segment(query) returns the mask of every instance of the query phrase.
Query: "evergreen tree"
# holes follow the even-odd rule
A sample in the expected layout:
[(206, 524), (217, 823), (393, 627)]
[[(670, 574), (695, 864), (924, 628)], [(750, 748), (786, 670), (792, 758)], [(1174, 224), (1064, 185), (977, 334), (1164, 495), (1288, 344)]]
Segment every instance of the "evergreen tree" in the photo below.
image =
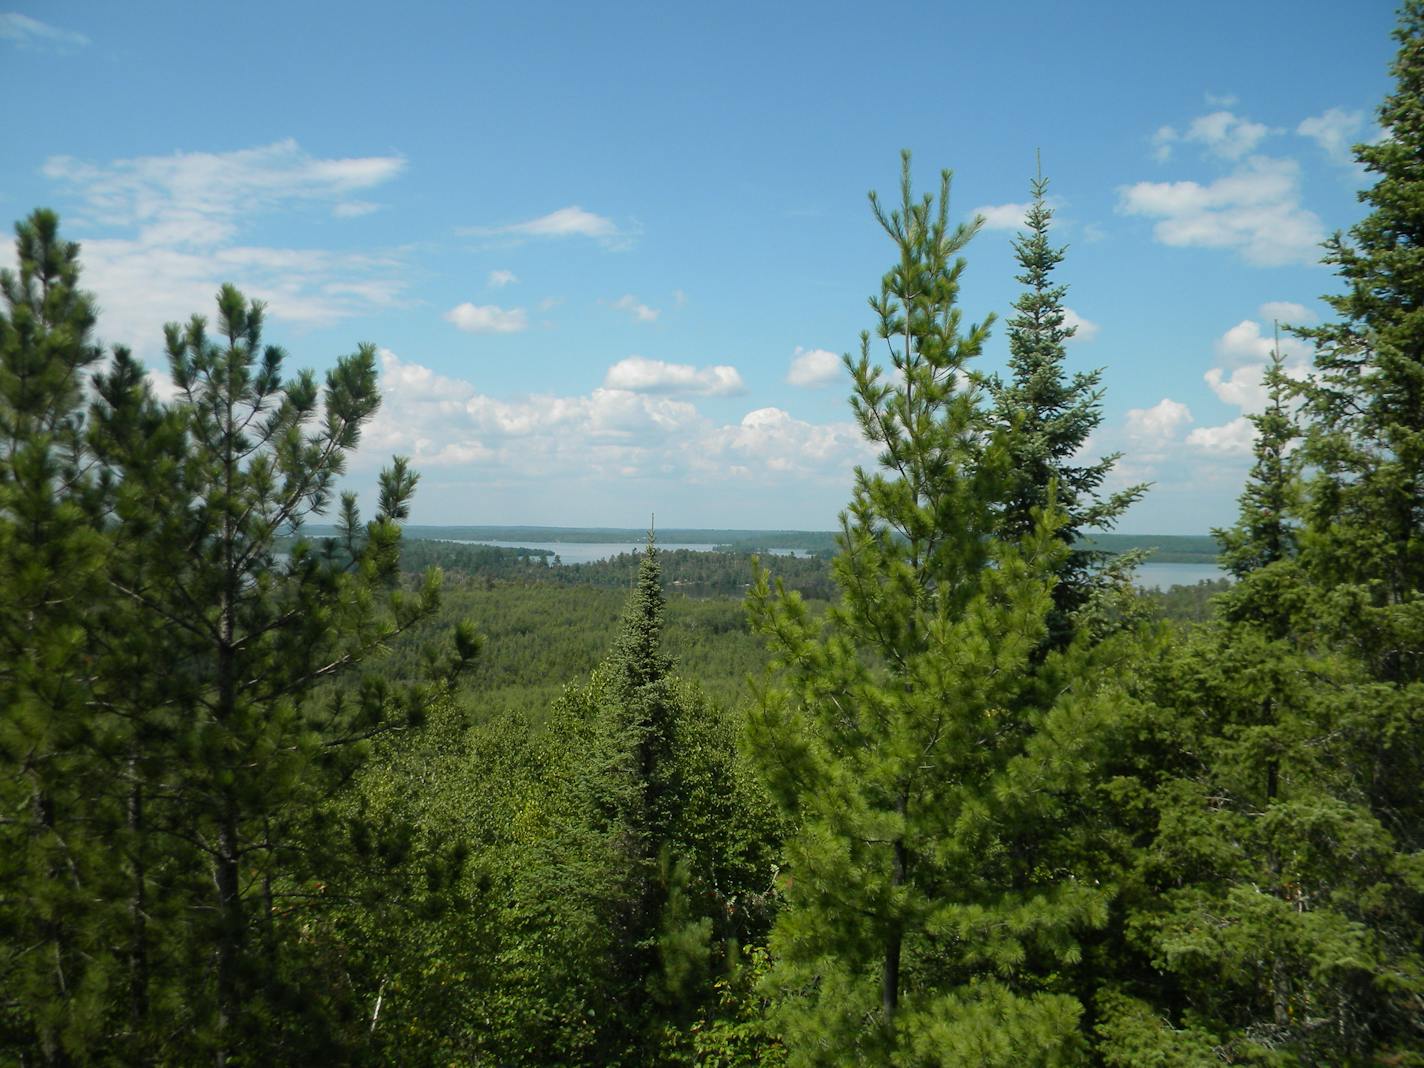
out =
[[(1125, 885), (1125, 983), (1103, 990), (1100, 1031), (1104, 1061), (1115, 1063), (1424, 1064), (1424, 832), (1424, 658), (1420, 658), (1424, 439), (1424, 190), (1424, 2), (1409, 0), (1401, 10), (1395, 91), (1380, 110), (1386, 138), (1355, 153), (1379, 181), (1361, 196), (1374, 210), (1358, 226), (1326, 243), (1326, 257), (1346, 282), (1346, 293), (1329, 299), (1342, 321), (1300, 332), (1316, 342), (1315, 375), (1298, 386), (1285, 382), (1278, 354), (1267, 374), (1272, 406), (1258, 418), (1257, 460), (1236, 527), (1224, 537), (1226, 563), (1239, 577), (1213, 626), (1199, 630), (1159, 667), (1158, 709), (1136, 732), (1149, 745), (1137, 788), (1123, 790), (1147, 843)], [(1301, 394), (1303, 501), (1296, 505), (1286, 396)]]
[(1147, 491), (1141, 484), (1104, 497), (1098, 492), (1120, 455), (1112, 454), (1087, 465), (1077, 461), (1083, 446), (1102, 420), (1100, 370), (1066, 374), (1066, 342), (1076, 334), (1077, 326), (1068, 322), (1063, 300), (1068, 287), (1053, 282), (1053, 272), (1064, 259), (1066, 248), (1051, 244), (1049, 234), (1053, 211), (1046, 200), (1048, 181), (1040, 174), (1031, 183), (1032, 202), (1025, 218), (1028, 232), (1017, 235), (1013, 247), (1022, 272), (1015, 278), (1026, 288), (1014, 303), (1016, 314), (1008, 321), (1010, 379), (991, 381), (995, 423), (1005, 431), (1009, 454), (1008, 487), (996, 532), (1008, 541), (1031, 537), (1041, 513), (1056, 505), (1063, 517), (1057, 535), (1068, 547), (1053, 594), (1055, 608), (1049, 624), (1050, 643), (1061, 646), (1072, 636), (1073, 617), (1103, 580), (1093, 578), (1107, 554), (1078, 546), (1087, 530), (1111, 528), (1124, 511)]
[(879, 471), (858, 470), (834, 568), (842, 597), (821, 622), (760, 574), (748, 607), (783, 673), (749, 717), (748, 745), (793, 828), (783, 863), (784, 907), (773, 928), (773, 983), (792, 1063), (1063, 1064), (1084, 1051), (1072, 971), (1081, 955), (1080, 935), (1105, 920), (1109, 895), (1084, 862), (1098, 825), (1081, 789), (1113, 715), (1103, 668), (1121, 653), (1121, 638), (1093, 646), (1082, 638), (1042, 657), (1054, 586), (1067, 552), (1051, 495), (1025, 535), (1012, 541), (996, 536), (1009, 489), (1010, 429), (992, 430), (969, 367), (987, 335), (988, 323), (964, 327), (957, 301), (964, 246), (976, 227), (948, 223), (949, 174), (943, 176), (938, 200), (913, 198), (906, 154), (899, 207), (887, 212), (872, 195), (872, 210), (899, 254), (872, 303), (895, 375), (888, 380), (871, 361), (871, 338), (863, 334), (860, 359), (846, 358), (855, 383), (854, 410), (867, 437), (881, 448)]
[(1288, 452), (1298, 433), (1288, 406), (1293, 389), (1277, 344), (1265, 369), (1263, 383), (1267, 391), (1268, 405), (1263, 412), (1247, 416), (1255, 429), (1254, 462), (1241, 498), (1238, 522), (1230, 529), (1213, 531), (1222, 548), (1220, 561), (1225, 569), (1239, 579), (1256, 570), (1295, 556), (1297, 533), (1291, 517), (1297, 513), (1296, 471)]
[(1315, 343), (1315, 372), (1305, 390), (1304, 458), (1317, 475), (1309, 482), (1301, 561), (1320, 584), (1336, 589), (1337, 623), (1377, 665), (1382, 677), (1399, 680), (1424, 678), (1424, 658), (1416, 640), (1420, 593), (1424, 588), (1424, 373), (1424, 181), (1419, 165), (1424, 147), (1424, 2), (1405, 0), (1394, 35), (1401, 46), (1391, 68), (1397, 85), (1378, 111), (1383, 138), (1355, 148), (1356, 158), (1376, 181), (1359, 195), (1371, 212), (1345, 235), (1337, 234), (1326, 243), (1325, 262), (1333, 265), (1345, 286), (1343, 293), (1325, 297), (1340, 321), (1297, 332)]
[(96, 717), (87, 684), (92, 647), (85, 616), (102, 594), (107, 543), (100, 531), (98, 497), (83, 448), (83, 391), (86, 372), (101, 354), (90, 338), (95, 316), (91, 298), (79, 288), (78, 245), (59, 239), (57, 215), (40, 209), (16, 226), (18, 272), (0, 272), (4, 308), (0, 316), (0, 992), (0, 1048), (32, 1050), (42, 1064), (72, 1064), (104, 1030), (104, 993), (115, 962), (103, 937), (104, 834), (108, 812), (91, 791), (103, 770), (93, 750)]
[(744, 941), (765, 936), (764, 917), (755, 900), (770, 878), (769, 840), (774, 830), (767, 806), (737, 760), (736, 734), (726, 714), (676, 674), (663, 646), (665, 600), (656, 548), (650, 538), (611, 650), (585, 686), (570, 687), (555, 705), (547, 734), (533, 742), (542, 774), (531, 788), (541, 801), (521, 808), (516, 839), (503, 851), (511, 904), (498, 923), (503, 937), (491, 1055), (503, 1063), (681, 1063), (694, 1016), (716, 1019), (712, 984)]
[[(381, 476), (377, 518), (362, 526), (352, 494), (343, 494), (339, 538), (319, 548), (300, 538), (284, 562), (274, 555), (274, 540), (328, 507), (334, 482), (378, 403), (372, 345), (338, 361), (320, 392), (310, 371), (282, 381), (283, 351), (261, 343), (262, 309), (228, 285), (218, 294), (218, 339), (201, 317), (167, 328), (167, 348), (178, 399), (166, 407), (148, 401), (162, 433), (134, 434), (116, 417), (142, 379), (126, 353), (117, 355), (113, 374), (100, 379), (99, 454), (119, 475), (112, 583), (143, 627), (144, 645), (113, 661), (148, 681), (130, 687), (129, 720), (145, 727), (145, 746), (134, 772), (156, 787), (148, 818), (173, 846), (150, 875), (183, 901), (181, 924), (162, 933), (153, 970), (183, 988), (182, 1012), (189, 1043), (166, 1055), (188, 1060), (207, 1050), (221, 1064), (244, 1058), (291, 1058), (341, 1039), (329, 1030), (338, 1018), (298, 932), (325, 884), (339, 883), (356, 850), (349, 829), (332, 820), (327, 800), (361, 762), (369, 738), (419, 720), (437, 682), (402, 691), (372, 673), (347, 686), (336, 682), (396, 634), (435, 609), (439, 575), (432, 572), (413, 596), (394, 586), (400, 531), (417, 478), (399, 457)], [(437, 664), (433, 650), (429, 678), (439, 680), (474, 654), (473, 635), (461, 627), (454, 656)]]

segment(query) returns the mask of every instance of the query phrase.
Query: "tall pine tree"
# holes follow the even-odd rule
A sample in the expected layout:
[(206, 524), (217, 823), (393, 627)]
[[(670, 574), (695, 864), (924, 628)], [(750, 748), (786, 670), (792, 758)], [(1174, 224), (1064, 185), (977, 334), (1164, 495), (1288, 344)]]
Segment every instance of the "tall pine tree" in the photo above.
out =
[(1119, 640), (1092, 647), (1083, 639), (1042, 657), (1055, 584), (1068, 551), (1057, 531), (1064, 519), (1049, 499), (1023, 537), (1000, 538), (1000, 518), (1010, 493), (1011, 430), (993, 427), (969, 368), (987, 336), (988, 323), (965, 326), (957, 303), (964, 248), (976, 227), (949, 225), (947, 172), (935, 197), (914, 198), (906, 154), (898, 206), (888, 212), (872, 197), (873, 212), (898, 253), (872, 304), (893, 377), (874, 365), (868, 333), (858, 359), (846, 358), (856, 386), (852, 403), (865, 435), (882, 450), (877, 471), (858, 470), (833, 570), (842, 596), (821, 621), (811, 617), (798, 596), (775, 589), (764, 572), (750, 595), (749, 610), (782, 672), (749, 718), (748, 744), (793, 828), (782, 869), (785, 904), (773, 931), (773, 983), (792, 1063), (1064, 1064), (1082, 1051), (1081, 1010), (1070, 974), (1081, 956), (1080, 935), (1105, 920), (1109, 893), (1084, 869), (1085, 844), (1097, 831), (1079, 792), (1113, 714), (1105, 672)]
[[(142, 388), (140, 370), (121, 352), (111, 374), (100, 379), (95, 449), (119, 477), (110, 581), (145, 637), (141, 645), (114, 651), (112, 664), (143, 679), (126, 690), (117, 678), (113, 703), (144, 728), (144, 743), (130, 766), (137, 786), (148, 786), (147, 823), (169, 846), (142, 878), (178, 899), (173, 922), (149, 934), (151, 975), (181, 989), (182, 1040), (161, 1054), (186, 1060), (209, 1054), (220, 1064), (299, 1057), (340, 1039), (331, 1029), (340, 1016), (314, 967), (302, 924), (352, 862), (360, 832), (334, 821), (326, 801), (362, 761), (368, 738), (419, 720), (438, 683), (403, 691), (373, 672), (351, 681), (362, 661), (437, 605), (437, 573), (411, 595), (396, 585), (400, 529), (417, 478), (399, 457), (381, 476), (377, 517), (362, 525), (353, 494), (343, 495), (338, 537), (320, 547), (300, 537), (285, 560), (277, 556), (276, 540), (327, 509), (346, 458), (379, 403), (371, 345), (337, 362), (320, 391), (310, 371), (282, 380), (283, 351), (262, 344), (262, 308), (228, 285), (219, 293), (216, 337), (202, 318), (167, 328), (167, 349), (178, 398), (166, 407), (147, 399), (158, 433), (132, 434), (132, 422), (116, 417)], [(474, 653), (473, 634), (461, 627), (453, 656), (432, 653), (431, 680), (439, 680)]]
[(90, 337), (95, 317), (92, 299), (79, 288), (79, 245), (60, 239), (56, 214), (41, 209), (16, 226), (18, 271), (0, 273), (0, 582), (0, 992), (0, 1049), (29, 1051), (41, 1064), (75, 1064), (101, 1042), (108, 1021), (106, 994), (117, 968), (105, 928), (111, 920), (105, 836), (115, 816), (103, 787), (109, 774), (96, 749), (103, 731), (90, 686), (94, 647), (87, 617), (103, 601), (109, 540), (102, 534), (102, 496), (84, 448), (83, 400), (87, 371), (102, 355)]

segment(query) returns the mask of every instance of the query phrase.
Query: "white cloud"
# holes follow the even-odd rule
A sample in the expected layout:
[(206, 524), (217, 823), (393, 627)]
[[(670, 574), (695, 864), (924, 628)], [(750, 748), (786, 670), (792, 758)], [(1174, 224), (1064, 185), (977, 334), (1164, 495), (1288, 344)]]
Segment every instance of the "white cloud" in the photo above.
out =
[(1314, 140), (1333, 162), (1348, 166), (1354, 162), (1352, 145), (1362, 139), (1366, 116), (1363, 111), (1347, 111), (1335, 106), (1318, 115), (1306, 118), (1295, 129), (1297, 134)]
[(811, 424), (773, 407), (752, 411), (735, 423), (723, 425), (707, 418), (687, 401), (604, 385), (580, 396), (540, 395), (501, 400), (481, 393), (471, 382), (446, 377), (382, 350), (381, 389), (384, 403), (364, 435), (357, 467), (374, 468), (393, 452), (410, 456), (417, 469), (472, 468), (516, 485), (520, 480), (565, 477), (586, 482), (652, 476), (688, 483), (750, 478), (759, 481), (818, 480), (849, 484), (851, 467), (872, 457), (853, 423)]
[(686, 293), (680, 289), (675, 289), (672, 294), (675, 306), (682, 307), (686, 305), (688, 299)]
[(1319, 260), (1319, 244), (1326, 234), (1318, 216), (1302, 207), (1298, 164), (1293, 160), (1254, 156), (1231, 174), (1205, 185), (1192, 181), (1166, 182), (1141, 182), (1119, 189), (1119, 210), (1127, 214), (1157, 218), (1153, 233), (1158, 241), (1170, 246), (1236, 249), (1246, 262), (1264, 267), (1297, 263), (1312, 264)]
[[(1216, 342), (1215, 351), (1225, 362), (1236, 365), (1251, 363), (1263, 363), (1268, 360), (1276, 344), (1274, 336), (1263, 330), (1262, 324), (1253, 320), (1243, 320), (1226, 331)], [(1303, 357), (1311, 351), (1309, 344), (1289, 334), (1282, 333), (1279, 340), (1281, 352), (1289, 359)], [(1269, 305), (1262, 307), (1263, 314)]]
[(735, 366), (721, 365), (700, 368), (685, 364), (676, 364), (631, 355), (609, 367), (604, 380), (604, 388), (640, 393), (672, 393), (714, 396), (730, 396), (746, 392), (743, 381)]
[(1193, 119), (1181, 139), (1203, 145), (1213, 154), (1229, 159), (1239, 159), (1254, 150), (1261, 140), (1272, 132), (1267, 126), (1244, 119), (1227, 110), (1219, 110)]
[(996, 205), (985, 205), (975, 209), (971, 214), (971, 218), (976, 215), (982, 217), (984, 228), (990, 230), (1014, 230), (1023, 228), (1026, 213), (1030, 205), (1026, 203), (1011, 203)]
[(494, 305), (477, 306), (469, 302), (464, 302), (445, 313), (444, 318), (461, 330), (473, 333), (516, 333), (527, 329), (528, 324), (525, 310), (521, 308), (504, 309)]
[(21, 48), (69, 52), (86, 46), (91, 43), (88, 37), (80, 33), (60, 28), (16, 12), (2, 12), (0, 16), (0, 40), (12, 41)]
[(236, 237), (240, 219), (307, 201), (342, 201), (348, 194), (386, 183), (404, 171), (405, 160), (398, 156), (322, 159), (308, 155), (292, 138), (264, 146), (223, 153), (177, 153), (167, 156), (135, 157), (100, 166), (66, 156), (49, 157), (42, 169), (45, 176), (78, 192), (95, 222), (110, 226), (136, 227), (141, 242), (182, 247), (207, 247)]
[(487, 285), (491, 288), (501, 288), (519, 281), (518, 277), (512, 271), (505, 269), (496, 269), (490, 271), (487, 278)]
[(847, 475), (855, 464), (869, 462), (873, 454), (856, 425), (852, 423), (812, 424), (796, 419), (781, 408), (767, 407), (748, 412), (737, 425), (718, 428), (703, 436), (694, 466), (703, 471), (726, 471), (734, 477), (756, 480), (769, 474), (801, 477), (829, 472)]
[(1279, 322), (1283, 324), (1300, 325), (1313, 322), (1319, 317), (1312, 311), (1300, 303), (1285, 301), (1264, 302), (1259, 309), (1259, 313), (1264, 320)]
[(405, 286), (403, 260), (397, 255), (242, 244), (242, 231), (261, 215), (286, 210), (338, 211), (352, 193), (390, 181), (406, 166), (400, 157), (316, 159), (290, 140), (226, 153), (189, 153), (124, 159), (101, 164), (54, 156), (45, 162), (44, 173), (83, 205), (70, 222), (82, 243), (86, 286), (97, 294), (101, 310), (100, 331), (107, 341), (127, 344), (143, 355), (160, 346), (162, 324), (197, 313), (211, 314), (212, 296), (222, 282), (234, 282), (250, 297), (267, 301), (270, 317), (305, 324), (324, 324), (400, 303)]
[(1246, 412), (1258, 412), (1265, 409), (1268, 398), (1263, 382), (1265, 364), (1254, 364), (1233, 369), (1229, 374), (1220, 368), (1210, 368), (1203, 377), (1212, 391), (1222, 402), (1238, 407)]
[(335, 205), (332, 210), (332, 215), (337, 218), (352, 218), (364, 216), (380, 210), (380, 205), (369, 201), (345, 201)]
[(1255, 427), (1244, 415), (1220, 426), (1198, 428), (1191, 431), (1186, 438), (1187, 445), (1209, 452), (1225, 456), (1250, 455), (1255, 441)]
[(1187, 405), (1168, 398), (1164, 398), (1151, 408), (1129, 410), (1126, 415), (1126, 427), (1128, 435), (1137, 443), (1153, 451), (1158, 450), (1175, 437), (1180, 429), (1194, 420)]
[(529, 220), (503, 226), (462, 228), (457, 232), (466, 236), (505, 237), (519, 240), (532, 238), (553, 239), (572, 237), (584, 237), (594, 239), (609, 247), (626, 247), (631, 236), (621, 230), (611, 219), (585, 210), (575, 204)]
[(1157, 162), (1165, 162), (1171, 158), (1174, 144), (1180, 139), (1180, 135), (1176, 129), (1169, 125), (1164, 125), (1155, 132), (1151, 140), (1154, 147), (1153, 157)]
[(1069, 339), (1069, 343), (1080, 342), (1086, 342), (1094, 340), (1100, 332), (1100, 325), (1084, 318), (1072, 309), (1065, 306), (1064, 311), (1065, 326), (1076, 328), (1073, 336)]
[(793, 386), (812, 388), (828, 385), (840, 378), (842, 370), (841, 358), (828, 350), (818, 349), (807, 350), (798, 346), (794, 351), (786, 381)]
[(1207, 92), (1204, 95), (1205, 102), (1209, 105), (1218, 108), (1230, 108), (1236, 106), (1239, 102), (1238, 97), (1233, 94), (1224, 94), (1218, 95)]
[(612, 308), (629, 313), (635, 321), (647, 323), (655, 321), (660, 313), (658, 309), (652, 308), (639, 302), (636, 297), (630, 294), (626, 294), (609, 304)]

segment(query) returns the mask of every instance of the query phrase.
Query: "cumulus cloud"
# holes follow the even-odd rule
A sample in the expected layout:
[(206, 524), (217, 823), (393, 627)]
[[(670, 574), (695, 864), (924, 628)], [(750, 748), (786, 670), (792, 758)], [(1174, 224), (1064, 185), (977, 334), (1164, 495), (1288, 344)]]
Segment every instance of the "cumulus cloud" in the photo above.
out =
[[(1215, 343), (1215, 351), (1225, 362), (1236, 365), (1251, 363), (1263, 363), (1268, 360), (1277, 343), (1273, 333), (1264, 328), (1261, 323), (1254, 320), (1243, 320), (1224, 333)], [(1308, 343), (1283, 332), (1279, 340), (1280, 351), (1288, 358), (1306, 356), (1311, 350)], [(1270, 305), (1262, 307), (1263, 314)]]
[(501, 288), (519, 281), (518, 277), (512, 271), (504, 269), (496, 269), (489, 272), (487, 279), (487, 285), (491, 288)]
[(1126, 416), (1126, 428), (1128, 435), (1134, 442), (1152, 452), (1158, 451), (1175, 437), (1180, 429), (1194, 420), (1188, 405), (1167, 398), (1163, 399), (1150, 408), (1130, 409)]
[(461, 330), (472, 333), (515, 333), (528, 329), (527, 314), (523, 308), (504, 309), (494, 305), (478, 306), (466, 301), (446, 312), (444, 318)]
[[(1250, 455), (1254, 439), (1254, 427), (1245, 416), (1263, 411), (1270, 401), (1264, 381), (1267, 363), (1276, 346), (1276, 340), (1267, 334), (1261, 323), (1245, 319), (1225, 332), (1216, 342), (1216, 353), (1227, 367), (1212, 367), (1205, 372), (1203, 379), (1219, 401), (1240, 410), (1241, 414), (1224, 425), (1195, 428), (1186, 438), (1188, 445), (1222, 457)], [(1290, 335), (1282, 335), (1278, 344), (1285, 359), (1284, 371), (1291, 378), (1302, 379), (1308, 374), (1310, 345)], [(1271, 302), (1261, 306), (1261, 314), (1304, 321), (1313, 317), (1307, 308), (1288, 302)]]
[(626, 294), (609, 304), (612, 308), (629, 313), (634, 321), (646, 323), (655, 321), (661, 312), (657, 309), (652, 308), (638, 301), (636, 297), (630, 294)]
[(1332, 161), (1344, 165), (1349, 165), (1354, 162), (1352, 145), (1362, 139), (1365, 123), (1364, 111), (1348, 111), (1334, 106), (1320, 114), (1305, 119), (1296, 127), (1296, 133), (1315, 141)]
[(445, 377), (385, 350), (381, 351), (383, 404), (363, 438), (357, 466), (372, 469), (393, 452), (408, 455), (419, 469), (475, 468), (508, 480), (561, 476), (579, 479), (617, 479), (650, 475), (694, 483), (751, 478), (763, 481), (780, 477), (848, 482), (852, 466), (871, 457), (854, 423), (812, 424), (776, 408), (756, 409), (735, 423), (721, 424), (702, 415), (691, 402), (605, 384), (583, 395), (537, 395), (519, 398), (496, 398), (481, 393), (471, 382)]
[(814, 388), (828, 385), (838, 380), (842, 372), (842, 362), (839, 356), (827, 350), (819, 349), (808, 350), (798, 346), (794, 351), (786, 379), (787, 383), (797, 387)]
[(1220, 426), (1195, 428), (1187, 436), (1187, 445), (1207, 452), (1225, 456), (1250, 455), (1255, 441), (1255, 427), (1244, 415)]
[(11, 42), (21, 48), (62, 52), (71, 52), (87, 46), (91, 43), (89, 38), (81, 33), (60, 28), (16, 12), (0, 12), (0, 40)]
[(641, 393), (691, 394), (713, 396), (730, 396), (746, 392), (743, 381), (735, 366), (721, 365), (699, 368), (692, 365), (678, 364), (636, 356), (631, 356), (612, 365), (606, 373), (604, 383), (605, 388)]
[[(1164, 162), (1171, 158), (1175, 145), (1181, 142), (1199, 144), (1213, 155), (1230, 160), (1238, 160), (1254, 150), (1263, 139), (1270, 134), (1279, 132), (1264, 125), (1242, 118), (1224, 107), (1208, 114), (1195, 117), (1182, 132), (1172, 125), (1161, 126), (1153, 135), (1154, 157), (1158, 162)], [(1214, 99), (1209, 96), (1208, 101), (1214, 103)]]
[(1081, 316), (1074, 310), (1065, 306), (1064, 311), (1065, 325), (1076, 329), (1068, 343), (1081, 342), (1086, 342), (1094, 340), (1100, 332), (1100, 325)]
[(854, 463), (866, 463), (872, 455), (856, 424), (850, 423), (812, 424), (795, 418), (781, 408), (765, 407), (748, 412), (737, 425), (715, 428), (704, 436), (694, 462), (697, 469), (703, 471), (724, 471), (733, 477), (760, 479), (767, 473), (801, 476), (830, 471), (848, 474)]
[(1283, 324), (1300, 325), (1314, 322), (1318, 317), (1313, 311), (1299, 303), (1286, 301), (1274, 301), (1263, 303), (1259, 309), (1259, 313), (1264, 320), (1278, 322)]
[(1239, 159), (1252, 151), (1272, 131), (1265, 125), (1244, 119), (1227, 110), (1219, 110), (1192, 120), (1183, 136), (1183, 140), (1200, 144), (1214, 154), (1227, 159)]
[(1169, 246), (1235, 249), (1247, 263), (1262, 266), (1317, 263), (1325, 229), (1316, 215), (1302, 207), (1298, 164), (1292, 160), (1253, 156), (1231, 174), (1205, 185), (1192, 181), (1136, 183), (1119, 189), (1120, 212), (1158, 219), (1153, 232), (1157, 240)]
[(406, 266), (399, 255), (245, 244), (241, 232), (262, 215), (283, 211), (339, 211), (352, 194), (391, 181), (403, 171), (406, 162), (399, 156), (314, 158), (291, 139), (227, 153), (179, 153), (117, 160), (102, 164), (64, 156), (47, 159), (42, 172), (82, 205), (71, 221), (84, 248), (85, 286), (97, 294), (101, 310), (100, 329), (105, 338), (150, 353), (160, 343), (162, 323), (211, 311), (212, 296), (222, 282), (233, 281), (251, 297), (267, 301), (271, 317), (315, 326), (402, 302)]
[(490, 227), (465, 227), (456, 232), (466, 236), (489, 237), (502, 237), (519, 241), (527, 239), (556, 239), (578, 237), (594, 239), (609, 247), (626, 247), (631, 236), (618, 227), (610, 218), (587, 211), (574, 204), (535, 218), (507, 225)]
[(1010, 202), (998, 205), (985, 205), (977, 208), (971, 213), (971, 217), (976, 215), (982, 217), (984, 228), (990, 230), (1015, 230), (1023, 227), (1025, 216), (1030, 204)]

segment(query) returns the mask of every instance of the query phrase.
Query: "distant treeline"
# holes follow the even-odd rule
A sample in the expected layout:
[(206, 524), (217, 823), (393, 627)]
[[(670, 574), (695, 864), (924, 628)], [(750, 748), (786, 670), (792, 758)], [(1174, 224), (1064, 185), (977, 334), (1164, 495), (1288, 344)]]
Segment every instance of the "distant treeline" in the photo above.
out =
[[(403, 529), (407, 541), (477, 542), (484, 541), (588, 544), (593, 543), (641, 543), (648, 532), (632, 528), (551, 527), (532, 526), (459, 526), (413, 525)], [(833, 531), (672, 528), (657, 531), (657, 543), (664, 548), (690, 544), (711, 544), (724, 551), (740, 553), (794, 549), (813, 555), (835, 555), (837, 533)], [(1101, 533), (1084, 537), (1079, 546), (1117, 554), (1138, 550), (1148, 551), (1151, 562), (1216, 564), (1220, 549), (1212, 535), (1137, 535)], [(336, 533), (333, 527), (314, 525), (306, 529), (310, 537), (324, 537)], [(518, 549), (521, 555), (538, 555), (544, 550)]]

